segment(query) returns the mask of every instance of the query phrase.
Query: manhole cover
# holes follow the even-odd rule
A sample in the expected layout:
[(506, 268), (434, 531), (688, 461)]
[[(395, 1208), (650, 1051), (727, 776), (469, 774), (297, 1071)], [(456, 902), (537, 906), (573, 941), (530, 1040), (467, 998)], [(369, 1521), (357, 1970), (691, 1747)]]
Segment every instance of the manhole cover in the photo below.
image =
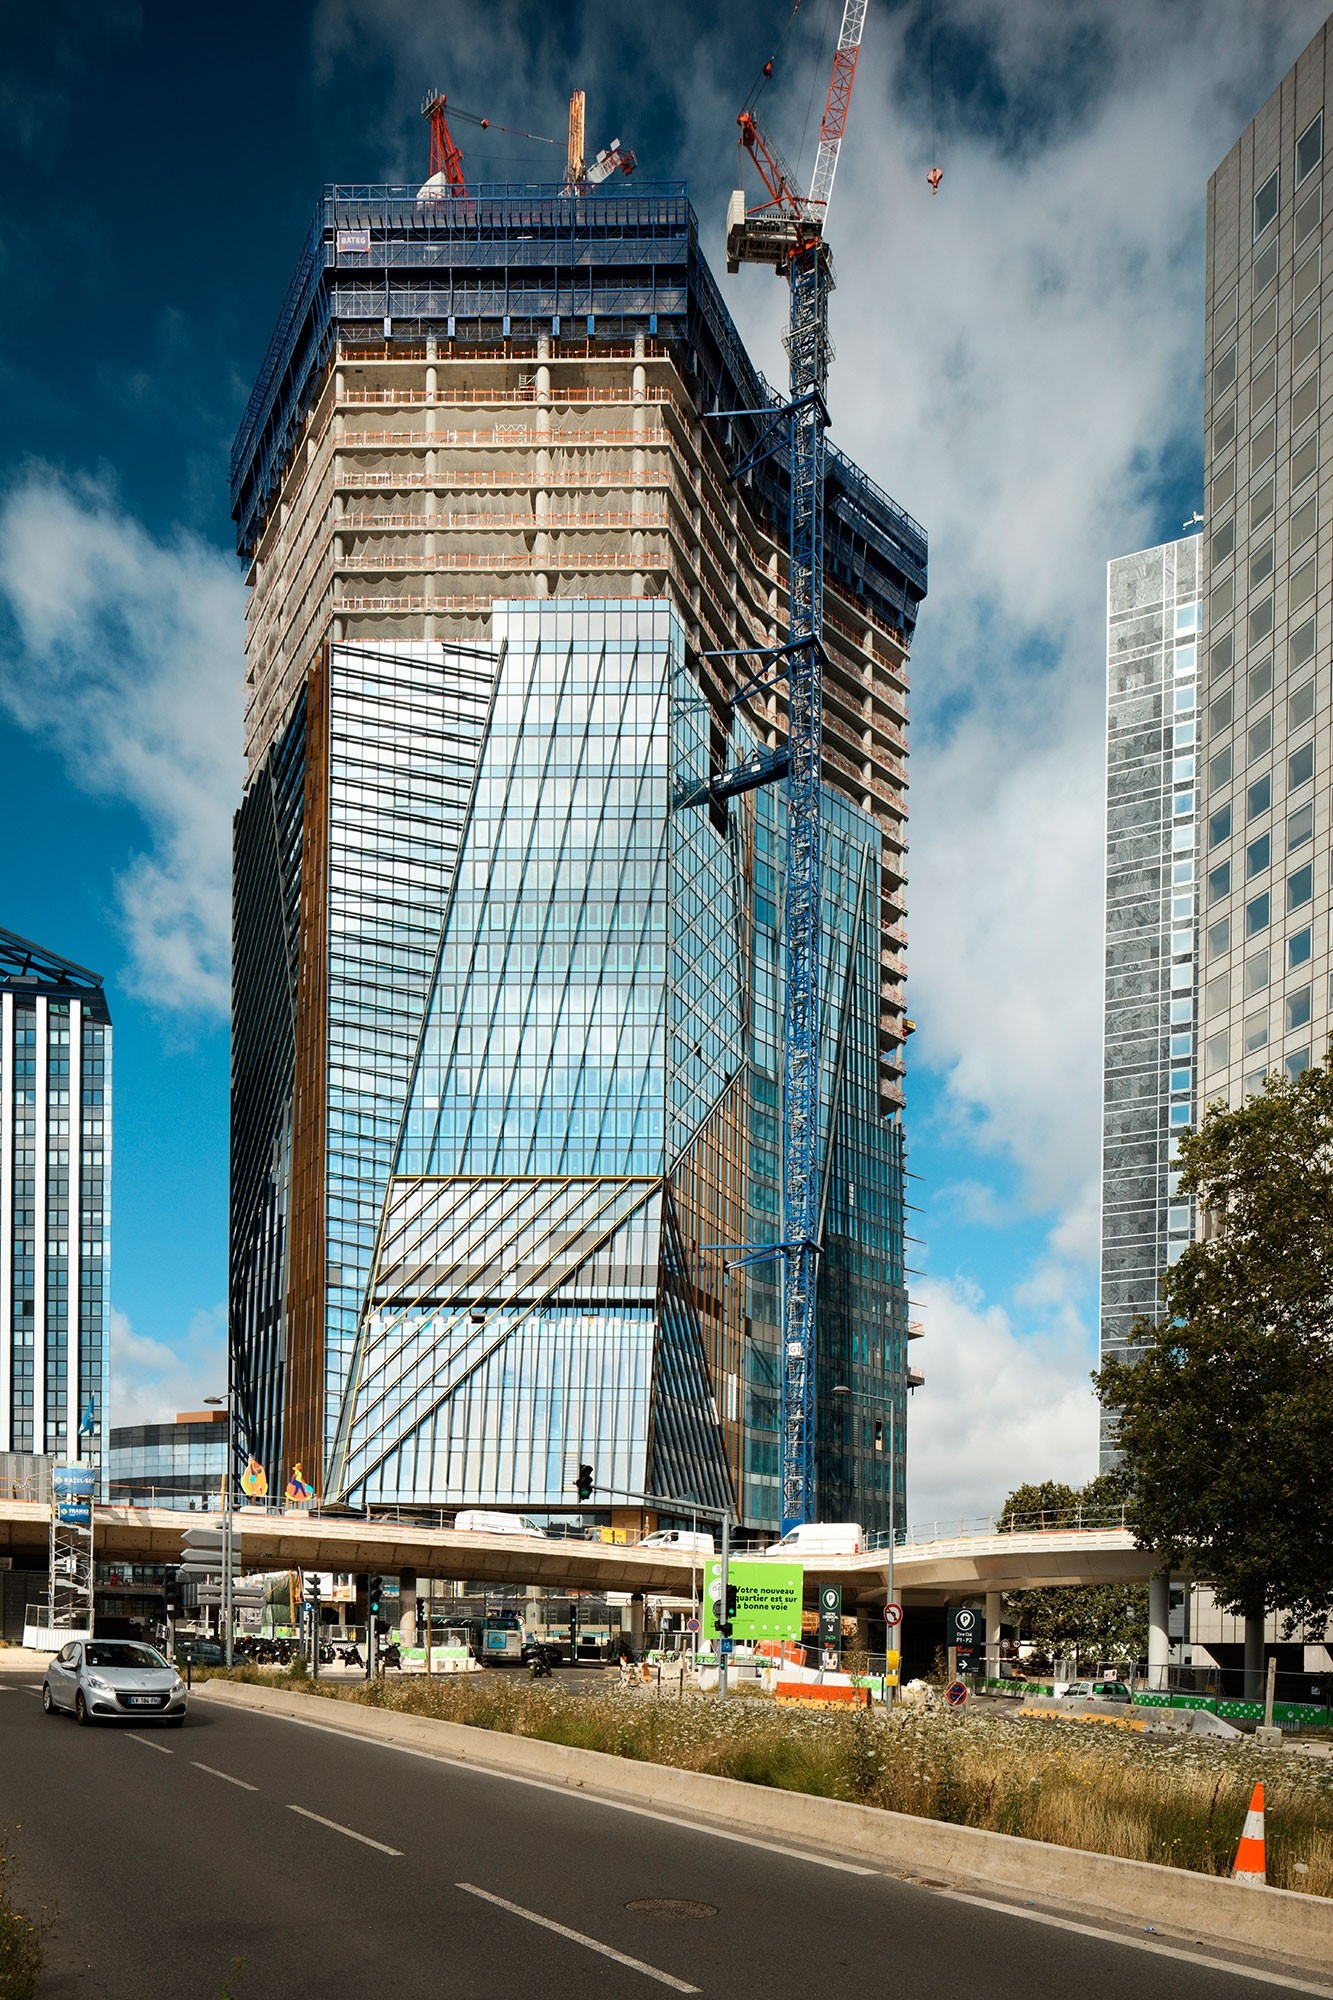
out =
[(701, 1901), (656, 1897), (635, 1898), (626, 1903), (625, 1908), (632, 1912), (672, 1918), (700, 1919), (713, 1917), (718, 1914), (717, 1906)]

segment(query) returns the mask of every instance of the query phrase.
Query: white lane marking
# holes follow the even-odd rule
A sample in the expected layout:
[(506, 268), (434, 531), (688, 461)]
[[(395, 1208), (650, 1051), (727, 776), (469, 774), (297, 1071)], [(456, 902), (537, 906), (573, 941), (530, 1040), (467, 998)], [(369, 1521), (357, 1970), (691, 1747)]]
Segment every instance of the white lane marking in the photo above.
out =
[(1318, 1996), (1318, 2000), (1333, 2000), (1333, 1988), (1234, 1961), (1221, 1959), (1147, 1938), (1134, 1936), (1081, 1923), (1045, 1912), (1025, 1908), (956, 1890), (940, 1889), (931, 1893), (988, 1911), (1016, 1917), (1088, 1937), (1171, 1958), (1277, 1987), (1286, 1991)]
[(870, 1877), (882, 1874), (879, 1869), (758, 1838), (658, 1810), (621, 1801), (560, 1783), (503, 1771), (446, 1753), (386, 1742), (378, 1738), (297, 1717), (275, 1714), (270, 1711), (246, 1709), (235, 1711), (314, 1730), (469, 1773), (539, 1789), (561, 1797), (660, 1822), (677, 1831), (691, 1831), (712, 1838), (743, 1845), (767, 1853), (858, 1876)]
[(289, 1804), (288, 1809), (301, 1816), (342, 1834), (390, 1856), (402, 1859), (402, 1851), (393, 1848), (351, 1828), (297, 1805)]
[(702, 1989), (662, 1970), (525, 1907), (470, 1883), (459, 1882), (456, 1887), (577, 1944), (656, 1981), (680, 1993), (698, 1994)]
[(193, 1767), (233, 1785), (253, 1793), (258, 1791), (258, 1787), (245, 1781), (195, 1760), (191, 1760)]
[(166, 1746), (151, 1739), (144, 1738), (132, 1732), (125, 1732), (127, 1739), (134, 1741), (161, 1753), (162, 1754), (171, 1755), (175, 1753)]

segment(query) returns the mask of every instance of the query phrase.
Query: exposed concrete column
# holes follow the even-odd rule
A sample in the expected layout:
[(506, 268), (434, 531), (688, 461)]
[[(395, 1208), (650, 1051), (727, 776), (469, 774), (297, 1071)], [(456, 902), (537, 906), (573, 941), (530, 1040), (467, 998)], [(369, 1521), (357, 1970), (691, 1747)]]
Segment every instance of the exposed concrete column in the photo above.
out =
[(428, 404), (435, 404), (438, 392), (438, 369), (433, 365), (427, 365), (425, 372), (425, 382), (426, 400)]
[(1148, 1687), (1153, 1690), (1164, 1690), (1168, 1684), (1169, 1644), (1169, 1614), (1170, 1598), (1169, 1575), (1163, 1571), (1150, 1577), (1148, 1589)]
[(625, 1628), (625, 1635), (631, 1648), (636, 1655), (642, 1653), (644, 1642), (645, 1605), (642, 1593), (633, 1593), (627, 1608), (627, 1624)]
[(640, 332), (634, 336), (634, 357), (637, 362), (646, 359), (646, 336)]
[(399, 1572), (400, 1607), (398, 1627), (400, 1644), (404, 1646), (416, 1645), (417, 1572), (412, 1568)]
[(632, 388), (635, 405), (641, 404), (645, 401), (647, 384), (645, 367), (640, 363), (636, 361), (632, 376)]
[(1002, 1594), (998, 1591), (987, 1591), (985, 1598), (985, 1649), (984, 1660), (987, 1678), (999, 1679), (1002, 1612)]
[(1264, 1697), (1265, 1648), (1264, 1639), (1265, 1618), (1261, 1616), (1246, 1616), (1244, 1623), (1244, 1686), (1243, 1697), (1247, 1702), (1261, 1701)]

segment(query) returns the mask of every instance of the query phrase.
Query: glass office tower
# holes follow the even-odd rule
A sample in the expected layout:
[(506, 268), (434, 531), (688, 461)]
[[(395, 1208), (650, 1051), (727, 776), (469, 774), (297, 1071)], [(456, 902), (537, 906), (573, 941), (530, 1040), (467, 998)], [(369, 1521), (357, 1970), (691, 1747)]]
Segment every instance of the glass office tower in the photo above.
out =
[(112, 1028), (101, 976), (9, 932), (0, 931), (0, 1451), (74, 1458), (82, 1416), (91, 1395), (97, 1436), (103, 1435), (109, 1328), (110, 1187), (112, 1114)]
[[(1197, 536), (1113, 560), (1108, 567), (1107, 664), (1107, 809), (1100, 1347), (1102, 1358), (1134, 1358), (1133, 1322), (1159, 1317), (1161, 1273), (1180, 1255), (1192, 1233), (1192, 1202), (1180, 1195), (1175, 1161), (1179, 1133), (1196, 1118), (1197, 996), (1197, 863), (1201, 538)], [(1115, 1460), (1115, 1413), (1102, 1411), (1102, 1466)]]
[[(568, 1507), (578, 1465), (593, 1465), (598, 1507), (732, 1505), (758, 1529), (778, 1520), (778, 1262), (761, 1254), (780, 1238), (782, 788), (710, 792), (710, 782), (786, 735), (780, 680), (746, 691), (743, 649), (780, 645), (785, 631), (786, 476), (780, 456), (729, 477), (760, 434), (772, 396), (749, 363), (701, 256), (684, 189), (664, 185), (626, 196), (510, 188), (437, 204), (392, 190), (327, 190), (239, 438), (232, 468), (239, 543), (253, 582), (247, 645), (247, 789), (235, 826), (230, 1323), (242, 1438), (279, 1482), (296, 1462), (322, 1495), (360, 1502)], [(906, 654), (926, 580), (922, 530), (836, 451), (826, 491), (824, 1195), (816, 1457), (820, 1513), (883, 1527), (904, 1479), (903, 1061)]]
[(1330, 566), (1333, 562), (1333, 456), (1321, 452), (1325, 284), (1323, 260), (1329, 41), (1325, 25), (1238, 140), (1209, 183), (1205, 394), (1208, 563), (1208, 660), (1203, 948), (1202, 1098), (1239, 1103), (1275, 1068), (1294, 1076), (1325, 1054), (1333, 1024), (1329, 987)]

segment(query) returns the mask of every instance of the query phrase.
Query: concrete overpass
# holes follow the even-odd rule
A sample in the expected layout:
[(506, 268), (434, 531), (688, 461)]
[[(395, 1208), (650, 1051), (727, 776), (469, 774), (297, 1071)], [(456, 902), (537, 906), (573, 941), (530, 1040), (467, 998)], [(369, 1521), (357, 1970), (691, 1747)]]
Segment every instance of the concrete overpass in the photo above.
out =
[[(241, 1508), (233, 1518), (241, 1565), (252, 1572), (289, 1568), (350, 1573), (415, 1571), (419, 1577), (545, 1588), (687, 1595), (704, 1559), (669, 1548), (607, 1543), (574, 1537), (475, 1534), (389, 1516), (362, 1518), (295, 1509)], [(893, 1558), (895, 1594), (909, 1606), (940, 1606), (966, 1598), (1046, 1585), (1148, 1582), (1156, 1566), (1152, 1553), (1138, 1549), (1126, 1529), (1082, 1528), (999, 1532), (991, 1530), (899, 1543)], [(181, 1559), (183, 1530), (204, 1517), (175, 1509), (100, 1506), (95, 1513), (96, 1559), (172, 1565)], [(861, 1555), (813, 1555), (803, 1561), (808, 1581), (840, 1583), (848, 1609), (882, 1606), (887, 1595), (889, 1550), (880, 1546)], [(48, 1547), (49, 1508), (39, 1501), (0, 1500), (0, 1558), (11, 1555), (19, 1567), (32, 1567)], [(734, 1551), (738, 1559), (754, 1552), (742, 1543)]]

